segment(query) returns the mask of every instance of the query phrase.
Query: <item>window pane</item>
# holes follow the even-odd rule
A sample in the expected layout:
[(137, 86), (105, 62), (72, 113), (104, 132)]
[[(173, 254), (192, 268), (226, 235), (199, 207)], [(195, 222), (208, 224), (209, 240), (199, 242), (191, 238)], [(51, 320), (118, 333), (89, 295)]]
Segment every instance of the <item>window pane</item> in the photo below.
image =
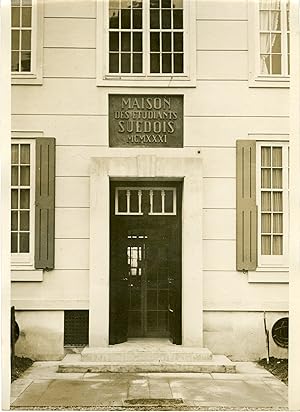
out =
[(156, 29), (160, 28), (160, 23), (159, 12), (160, 14), (159, 10), (150, 10), (150, 28), (152, 29)]
[(261, 229), (262, 233), (271, 233), (271, 215), (270, 213), (266, 214), (263, 213), (261, 217)]
[(281, 74), (282, 70), (281, 69), (281, 55), (272, 55), (272, 73), (275, 74)]
[(277, 234), (279, 233), (283, 233), (283, 214), (276, 214), (276, 212), (273, 216), (273, 232)]
[(172, 213), (173, 211), (173, 191), (167, 190), (165, 192), (165, 212), (168, 213)]
[(270, 29), (269, 20), (269, 11), (260, 11), (260, 30), (263, 31), (268, 31)]
[(269, 192), (262, 192), (261, 197), (261, 210), (264, 211), (271, 211), (271, 193)]
[(261, 55), (260, 58), (260, 68), (261, 74), (270, 74), (270, 55)]
[(183, 33), (179, 32), (175, 32), (174, 34), (173, 32), (173, 37), (174, 51), (177, 51), (182, 52), (183, 50)]
[(28, 166), (21, 166), (20, 169), (20, 185), (23, 186), (29, 186), (30, 184), (30, 167)]
[(270, 53), (270, 35), (269, 33), (265, 34), (266, 33), (261, 33), (260, 36), (260, 50), (261, 54), (266, 54)]
[(142, 51), (142, 33), (140, 32), (135, 32), (137, 33), (133, 33), (133, 51)]
[(109, 28), (119, 28), (119, 11), (117, 10), (109, 10)]
[(130, 29), (131, 27), (130, 20), (131, 10), (124, 9), (124, 11), (122, 8), (121, 13), (121, 28), (124, 29)]
[(11, 233), (11, 253), (18, 253), (18, 234), (16, 233)]
[(272, 53), (281, 53), (281, 34), (271, 34), (271, 41), (272, 49)]
[(160, 73), (160, 55), (157, 53), (151, 53), (150, 56), (150, 72), (153, 73)]
[(12, 57), (11, 68), (12, 72), (18, 72), (19, 70), (19, 52), (12, 52)]
[(20, 25), (20, 8), (18, 7), (13, 7), (11, 13), (11, 23), (12, 27), (19, 27)]
[(11, 230), (18, 230), (18, 212), (16, 211), (12, 211), (11, 214)]
[(21, 49), (24, 50), (31, 50), (31, 31), (27, 30), (22, 30), (21, 33)]
[(173, 8), (183, 8), (183, 0), (173, 0)]
[(27, 189), (21, 189), (20, 192), (20, 209), (29, 209), (30, 207), (30, 191)]
[(22, 0), (22, 5), (25, 6), (32, 6), (32, 0)]
[(121, 35), (121, 50), (124, 51), (130, 51), (131, 49), (131, 33), (129, 32), (122, 32)]
[(162, 51), (166, 51), (170, 52), (171, 50), (171, 32), (163, 32), (162, 35)]
[(142, 8), (142, 0), (134, 0), (132, 7), (135, 8)]
[(282, 255), (283, 253), (283, 237), (281, 236), (274, 235), (273, 238), (273, 255)]
[(11, 163), (14, 164), (18, 164), (19, 160), (18, 161), (19, 153), (19, 145), (15, 144), (12, 144), (11, 159)]
[(271, 13), (270, 26), (270, 30), (275, 31), (280, 30), (281, 28), (280, 13), (281, 15), (280, 11), (272, 11)]
[(117, 32), (110, 32), (109, 35), (109, 50), (112, 51), (119, 51), (119, 33)]
[(273, 169), (272, 172), (272, 183), (273, 188), (282, 188), (282, 169)]
[(262, 147), (261, 150), (261, 163), (262, 167), (271, 167), (271, 148), (269, 147)]
[(119, 71), (119, 54), (114, 53), (110, 53), (109, 58), (109, 72), (112, 73), (118, 73)]
[(283, 211), (282, 194), (282, 192), (273, 192), (273, 210), (276, 211)]
[(153, 213), (161, 213), (162, 211), (162, 194), (160, 190), (153, 190)]
[(139, 212), (138, 192), (138, 191), (139, 190), (130, 190), (130, 212)]
[(136, 29), (141, 29), (142, 27), (142, 10), (138, 9), (137, 10), (133, 10), (133, 28)]
[(172, 69), (171, 71), (171, 54), (164, 53), (162, 56), (162, 72), (165, 73), (171, 73)]
[(18, 191), (17, 189), (13, 189), (11, 192), (11, 208), (14, 209), (18, 209)]
[(173, 28), (178, 29), (182, 29), (183, 27), (183, 11), (181, 10), (173, 10)]
[(261, 238), (261, 243), (262, 255), (271, 255), (271, 236), (269, 235), (270, 236), (263, 235)]
[(20, 0), (11, 0), (11, 5), (14, 6), (20, 6)]
[(118, 212), (126, 212), (127, 210), (127, 201), (126, 190), (119, 190), (118, 193)]
[(143, 72), (142, 61), (142, 54), (140, 53), (134, 53), (133, 56), (133, 73), (141, 73)]
[(16, 30), (12, 30), (12, 40), (11, 38), (12, 44), (12, 50), (19, 50), (20, 42), (20, 32)]
[(12, 166), (11, 171), (11, 185), (13, 186), (17, 186), (18, 184), (18, 180), (19, 170), (18, 166)]
[(183, 55), (182, 53), (180, 54), (174, 54), (174, 73), (183, 73)]
[(162, 8), (171, 8), (171, 0), (162, 0)]
[(124, 73), (130, 73), (130, 59), (131, 55), (128, 53), (122, 53), (121, 56), (121, 72)]
[(150, 35), (150, 50), (153, 51), (160, 51), (160, 33), (158, 32), (151, 32)]
[(264, 188), (271, 188), (271, 169), (262, 169), (261, 172), (261, 187)]
[(126, 9), (131, 8), (131, 0), (120, 0), (121, 2), (121, 8)]
[(169, 10), (162, 10), (162, 27), (163, 29), (167, 29), (171, 28), (171, 11)]
[(29, 231), (29, 211), (21, 211), (20, 214), (20, 230), (25, 230)]
[(150, 0), (150, 8), (159, 8), (160, 6), (160, 0)]
[(21, 152), (20, 153), (20, 163), (24, 165), (26, 164), (29, 165), (30, 163), (30, 145), (28, 144), (21, 144), (20, 147)]
[(24, 72), (29, 72), (31, 69), (31, 52), (22, 52), (21, 55), (21, 71)]
[(20, 248), (19, 252), (22, 253), (29, 253), (29, 233), (21, 233), (19, 234), (20, 242)]
[(273, 167), (282, 167), (282, 148), (280, 147), (274, 147), (272, 150), (272, 163)]
[(22, 27), (31, 27), (31, 7), (23, 7), (22, 10)]

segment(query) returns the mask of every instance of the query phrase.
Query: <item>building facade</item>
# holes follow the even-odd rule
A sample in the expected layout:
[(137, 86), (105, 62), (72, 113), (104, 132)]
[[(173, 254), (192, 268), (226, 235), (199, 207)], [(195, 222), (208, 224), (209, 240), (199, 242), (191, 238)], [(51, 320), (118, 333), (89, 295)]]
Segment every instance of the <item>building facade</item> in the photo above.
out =
[(214, 354), (225, 354), (236, 360), (251, 360), (266, 357), (266, 330), (270, 331), (269, 346), (270, 356), (287, 357), (283, 325), (288, 314), (289, 130), (289, 1), (210, 1), (164, 0), (56, 1), (12, 0), (12, 193), (11, 204), (12, 300), (21, 332), (16, 348), (18, 354), (38, 359), (61, 359), (68, 345), (105, 346), (122, 342), (130, 338), (169, 338), (176, 345), (208, 347)]

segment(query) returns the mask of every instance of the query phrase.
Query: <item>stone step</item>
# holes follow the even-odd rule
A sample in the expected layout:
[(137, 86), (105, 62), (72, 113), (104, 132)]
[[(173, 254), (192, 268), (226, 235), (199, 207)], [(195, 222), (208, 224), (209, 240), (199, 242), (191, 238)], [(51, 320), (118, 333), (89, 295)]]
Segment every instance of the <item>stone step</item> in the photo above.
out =
[(220, 355), (213, 355), (211, 360), (188, 362), (177, 361), (169, 362), (165, 361), (159, 362), (155, 361), (131, 362), (99, 362), (94, 361), (87, 362), (81, 361), (78, 357), (72, 362), (70, 355), (67, 355), (58, 366), (58, 372), (65, 373), (93, 373), (110, 372), (127, 373), (150, 372), (184, 372), (189, 373), (193, 372), (198, 373), (236, 373), (236, 367), (234, 363), (229, 360), (226, 356)]
[(132, 363), (139, 362), (196, 362), (210, 360), (212, 359), (212, 353), (207, 348), (185, 347), (174, 345), (170, 345), (155, 347), (136, 345), (128, 346), (120, 345), (115, 345), (105, 348), (92, 348), (86, 347), (81, 353), (81, 358), (82, 362), (102, 362), (100, 363), (115, 362), (119, 363), (128, 362)]

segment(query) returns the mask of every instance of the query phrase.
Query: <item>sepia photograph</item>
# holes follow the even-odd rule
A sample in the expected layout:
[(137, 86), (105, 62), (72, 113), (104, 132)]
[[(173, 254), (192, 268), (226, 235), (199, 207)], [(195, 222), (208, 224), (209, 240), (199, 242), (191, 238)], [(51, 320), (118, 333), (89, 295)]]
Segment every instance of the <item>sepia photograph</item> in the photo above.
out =
[(187, 411), (300, 411), (300, 15), (299, 0), (0, 0), (0, 172), (1, 342), (2, 410)]

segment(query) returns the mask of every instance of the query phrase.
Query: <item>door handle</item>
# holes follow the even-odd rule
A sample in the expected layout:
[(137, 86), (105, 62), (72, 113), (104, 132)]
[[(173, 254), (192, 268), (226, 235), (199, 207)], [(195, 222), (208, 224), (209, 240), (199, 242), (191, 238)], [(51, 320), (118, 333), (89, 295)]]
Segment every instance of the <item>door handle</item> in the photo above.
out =
[(174, 313), (174, 310), (170, 308), (170, 304), (169, 303), (168, 308), (169, 312)]

